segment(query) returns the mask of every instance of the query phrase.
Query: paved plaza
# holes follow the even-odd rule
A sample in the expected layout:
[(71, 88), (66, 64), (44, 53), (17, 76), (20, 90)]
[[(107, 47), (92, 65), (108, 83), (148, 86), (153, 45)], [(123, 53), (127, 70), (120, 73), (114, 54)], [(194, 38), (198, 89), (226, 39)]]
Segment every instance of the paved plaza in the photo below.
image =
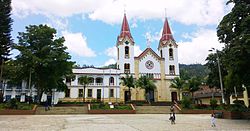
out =
[(88, 131), (112, 131), (110, 130), (119, 131), (156, 131), (179, 130), (191, 131), (198, 130), (228, 130), (235, 131), (240, 130), (244, 131), (248, 130), (250, 131), (250, 120), (240, 120), (220, 119), (216, 119), (217, 127), (210, 127), (210, 115), (206, 114), (200, 115), (178, 114), (176, 115), (177, 120), (175, 125), (171, 125), (169, 119), (168, 121), (169, 115), (167, 114), (121, 114), (117, 115), (26, 115), (10, 116), (4, 115), (0, 116), (0, 131), (11, 130), (9, 131), (18, 130), (67, 130), (71, 131), (75, 130)]

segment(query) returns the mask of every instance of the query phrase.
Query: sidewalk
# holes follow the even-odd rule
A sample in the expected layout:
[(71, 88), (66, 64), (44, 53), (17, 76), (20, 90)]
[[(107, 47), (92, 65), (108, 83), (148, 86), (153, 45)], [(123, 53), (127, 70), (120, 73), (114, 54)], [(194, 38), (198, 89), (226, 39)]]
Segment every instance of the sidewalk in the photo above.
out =
[(240, 120), (220, 119), (216, 119), (216, 127), (211, 127), (210, 122), (210, 115), (208, 114), (197, 115), (183, 114), (176, 114), (176, 125), (171, 125), (169, 120), (169, 114), (125, 114), (121, 115), (29, 115), (7, 116), (0, 116), (0, 126), (2, 131), (9, 130), (63, 130), (67, 130), (72, 131), (72, 130), (95, 131), (131, 131), (155, 131), (178, 130), (192, 131), (205, 130), (245, 130), (243, 131), (250, 130), (250, 120)]

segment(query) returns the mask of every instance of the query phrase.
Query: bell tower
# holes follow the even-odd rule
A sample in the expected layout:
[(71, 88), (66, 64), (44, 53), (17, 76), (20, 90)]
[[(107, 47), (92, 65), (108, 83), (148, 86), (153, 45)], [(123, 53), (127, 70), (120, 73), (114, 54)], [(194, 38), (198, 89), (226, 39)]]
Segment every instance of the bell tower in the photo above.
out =
[(127, 74), (134, 73), (134, 41), (132, 35), (131, 36), (129, 25), (126, 17), (126, 13), (124, 13), (124, 15), (121, 30), (120, 34), (117, 38), (117, 44), (116, 42), (117, 52), (117, 66), (121, 71), (123, 73)]
[(178, 46), (175, 41), (171, 32), (171, 31), (167, 18), (165, 18), (165, 20), (162, 34), (161, 38), (159, 42), (158, 50), (160, 55), (160, 57), (165, 58), (165, 75), (176, 76), (174, 75), (179, 75), (179, 71), (178, 56)]

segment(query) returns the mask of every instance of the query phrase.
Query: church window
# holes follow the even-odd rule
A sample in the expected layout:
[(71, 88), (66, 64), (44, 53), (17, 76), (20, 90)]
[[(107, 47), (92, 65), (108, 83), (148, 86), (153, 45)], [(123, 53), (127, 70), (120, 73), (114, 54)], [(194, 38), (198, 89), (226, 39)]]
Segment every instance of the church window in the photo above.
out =
[(114, 77), (110, 77), (109, 80), (109, 85), (114, 85)]
[(92, 89), (88, 89), (88, 95), (87, 93), (88, 97), (92, 97)]
[(109, 92), (109, 97), (114, 97), (114, 89), (110, 89)]
[(174, 65), (170, 65), (169, 68), (169, 74), (171, 75), (175, 75), (175, 66)]
[(172, 60), (173, 60), (173, 49), (171, 47), (169, 50), (169, 59)]
[(124, 63), (124, 73), (127, 73), (125, 74), (130, 73), (130, 64), (126, 63), (125, 65)]
[(160, 55), (162, 59), (163, 58), (163, 54), (161, 49), (160, 51)]
[(79, 89), (78, 92), (78, 97), (83, 97), (83, 89)]
[(129, 47), (127, 46), (125, 46), (125, 58), (129, 58)]
[(127, 45), (130, 43), (127, 41), (124, 43)]

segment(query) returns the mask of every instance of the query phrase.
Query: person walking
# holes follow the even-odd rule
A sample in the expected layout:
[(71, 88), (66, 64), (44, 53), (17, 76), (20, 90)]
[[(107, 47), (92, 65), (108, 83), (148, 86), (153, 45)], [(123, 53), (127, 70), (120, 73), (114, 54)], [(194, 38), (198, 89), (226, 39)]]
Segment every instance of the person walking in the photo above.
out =
[(216, 127), (215, 120), (215, 114), (213, 112), (211, 115), (211, 125), (212, 127)]

